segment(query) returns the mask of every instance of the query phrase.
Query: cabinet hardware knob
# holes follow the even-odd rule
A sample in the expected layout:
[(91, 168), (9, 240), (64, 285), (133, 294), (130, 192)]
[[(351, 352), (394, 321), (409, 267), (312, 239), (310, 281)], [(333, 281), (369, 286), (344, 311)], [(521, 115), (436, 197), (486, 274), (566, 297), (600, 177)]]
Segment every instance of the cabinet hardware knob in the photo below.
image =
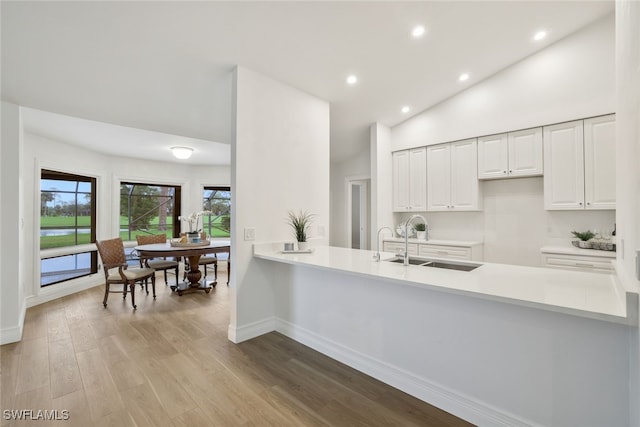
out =
[(579, 205), (581, 206), (584, 204), (581, 202), (579, 202)]
[(514, 171), (510, 170), (508, 171), (511, 173)]
[(591, 203), (589, 202), (587, 202), (587, 205), (591, 205)]
[(505, 174), (508, 172), (505, 170), (503, 170), (503, 173)]

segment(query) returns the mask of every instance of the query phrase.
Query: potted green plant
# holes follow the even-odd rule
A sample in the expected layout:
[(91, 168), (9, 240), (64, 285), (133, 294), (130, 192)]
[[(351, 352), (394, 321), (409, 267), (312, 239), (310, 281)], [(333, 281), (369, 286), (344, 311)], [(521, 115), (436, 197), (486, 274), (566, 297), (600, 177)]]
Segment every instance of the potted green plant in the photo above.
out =
[(414, 227), (416, 231), (417, 237), (417, 239), (424, 240), (426, 240), (426, 224), (422, 223), (417, 223)]
[(305, 211), (301, 210), (297, 213), (293, 211), (288, 211), (288, 216), (287, 223), (293, 228), (295, 237), (298, 244), (298, 250), (304, 251), (308, 249), (307, 235), (313, 218), (316, 215)]
[(594, 237), (595, 237), (595, 234), (589, 230), (582, 232), (573, 231), (571, 232), (574, 236), (578, 238), (580, 240), (572, 242), (575, 246), (582, 248), (591, 248), (592, 246), (591, 242), (588, 241)]

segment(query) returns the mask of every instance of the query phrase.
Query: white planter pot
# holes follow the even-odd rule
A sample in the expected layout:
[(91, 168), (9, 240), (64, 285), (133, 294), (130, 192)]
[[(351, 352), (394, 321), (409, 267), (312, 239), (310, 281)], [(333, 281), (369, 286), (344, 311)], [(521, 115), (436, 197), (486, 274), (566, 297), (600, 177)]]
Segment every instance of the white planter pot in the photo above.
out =
[(426, 231), (418, 231), (416, 232), (417, 236), (417, 239), (422, 240), (426, 240)]
[(298, 242), (298, 250), (303, 251), (308, 250), (309, 246), (308, 242)]

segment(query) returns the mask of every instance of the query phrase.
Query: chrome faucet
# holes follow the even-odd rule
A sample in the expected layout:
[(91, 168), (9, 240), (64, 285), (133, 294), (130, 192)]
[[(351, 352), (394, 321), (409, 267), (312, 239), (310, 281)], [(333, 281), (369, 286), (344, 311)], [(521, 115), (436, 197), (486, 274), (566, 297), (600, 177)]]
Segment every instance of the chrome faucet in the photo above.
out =
[(393, 237), (393, 230), (389, 227), (384, 226), (386, 227), (382, 227), (378, 230), (377, 237), (377, 252), (373, 255), (373, 259), (376, 263), (380, 261), (380, 232), (385, 229), (389, 230)]
[(404, 237), (405, 241), (404, 256), (404, 265), (407, 266), (409, 265), (408, 242), (408, 227), (414, 219), (418, 218), (422, 219), (422, 220), (425, 225), (425, 229), (428, 234), (428, 225), (427, 220), (423, 216), (418, 214), (414, 214), (405, 222), (404, 227)]

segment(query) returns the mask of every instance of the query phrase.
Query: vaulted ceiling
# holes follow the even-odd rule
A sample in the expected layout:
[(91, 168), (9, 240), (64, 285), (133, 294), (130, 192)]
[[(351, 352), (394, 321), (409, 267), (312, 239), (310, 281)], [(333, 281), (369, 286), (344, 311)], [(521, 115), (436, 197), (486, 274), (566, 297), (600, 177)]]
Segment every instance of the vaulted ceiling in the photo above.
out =
[[(31, 131), (103, 152), (142, 152), (157, 151), (159, 159), (169, 160), (168, 145), (196, 144), (207, 164), (227, 163), (231, 133), (231, 73), (237, 63), (331, 103), (331, 160), (346, 160), (367, 146), (369, 125), (377, 121), (391, 127), (455, 94), (613, 11), (614, 2), (581, 1), (359, 2), (217, 2), (213, 1), (75, 2), (1, 2), (2, 100), (32, 108), (85, 120), (72, 133), (73, 123), (64, 117), (31, 112), (24, 121)], [(539, 42), (532, 42), (534, 32), (546, 28), (549, 37)], [(413, 38), (410, 32), (418, 24), (427, 30), (421, 38)], [(359, 81), (350, 87), (344, 80), (353, 73)], [(463, 71), (471, 76), (465, 83), (457, 80)], [(115, 124), (110, 131), (91, 128)], [(410, 113), (401, 113), (403, 105), (412, 108)]]

